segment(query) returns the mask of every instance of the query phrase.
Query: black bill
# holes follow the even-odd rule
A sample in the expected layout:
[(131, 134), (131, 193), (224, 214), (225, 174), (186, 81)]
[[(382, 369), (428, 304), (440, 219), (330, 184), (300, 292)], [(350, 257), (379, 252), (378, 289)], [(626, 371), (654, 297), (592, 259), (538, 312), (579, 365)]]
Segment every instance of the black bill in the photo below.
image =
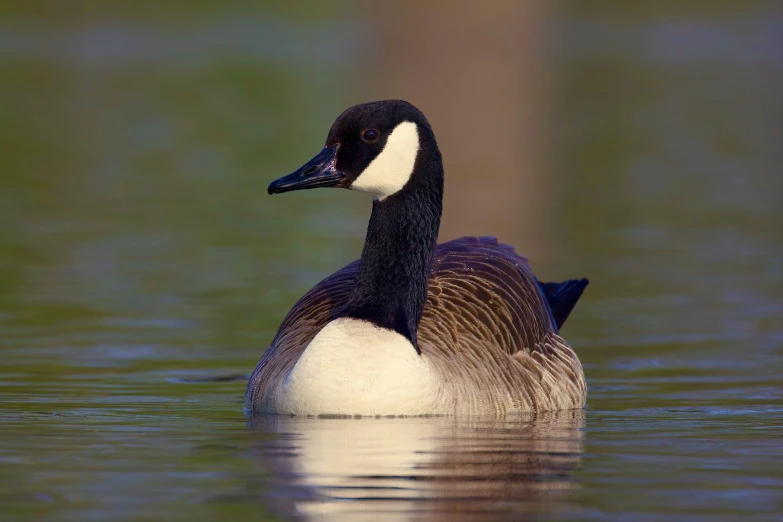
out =
[(290, 191), (326, 187), (336, 187), (346, 176), (336, 168), (336, 159), (338, 144), (325, 148), (306, 164), (294, 172), (270, 183), (268, 190), (268, 194), (282, 193)]

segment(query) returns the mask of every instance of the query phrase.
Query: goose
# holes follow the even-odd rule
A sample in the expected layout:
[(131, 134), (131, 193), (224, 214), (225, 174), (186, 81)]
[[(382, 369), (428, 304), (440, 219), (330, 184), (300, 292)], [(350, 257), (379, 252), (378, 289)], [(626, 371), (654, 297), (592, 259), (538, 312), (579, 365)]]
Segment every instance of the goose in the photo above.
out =
[(289, 311), (248, 381), (244, 404), (246, 415), (359, 416), (486, 415), (490, 416), (585, 408), (586, 384), (581, 362), (558, 332), (589, 282), (585, 278), (558, 283), (540, 283), (533, 274), (527, 259), (493, 237), (465, 237), (436, 245), (441, 216), (444, 179), (442, 160), (431, 125), (414, 105), (400, 99), (358, 104), (347, 109), (334, 121), (323, 149), (300, 169), (269, 184), (269, 194), (324, 187), (336, 187), (372, 194), (373, 205), (361, 258), (314, 285)]

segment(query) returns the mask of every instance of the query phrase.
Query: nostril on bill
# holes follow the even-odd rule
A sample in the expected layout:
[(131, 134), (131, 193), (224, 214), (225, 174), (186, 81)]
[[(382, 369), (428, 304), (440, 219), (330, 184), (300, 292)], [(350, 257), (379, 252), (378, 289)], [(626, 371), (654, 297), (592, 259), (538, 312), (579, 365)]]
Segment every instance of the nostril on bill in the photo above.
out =
[(312, 167), (307, 168), (302, 174), (303, 177), (313, 173), (316, 169), (318, 167), (314, 166), (310, 166)]

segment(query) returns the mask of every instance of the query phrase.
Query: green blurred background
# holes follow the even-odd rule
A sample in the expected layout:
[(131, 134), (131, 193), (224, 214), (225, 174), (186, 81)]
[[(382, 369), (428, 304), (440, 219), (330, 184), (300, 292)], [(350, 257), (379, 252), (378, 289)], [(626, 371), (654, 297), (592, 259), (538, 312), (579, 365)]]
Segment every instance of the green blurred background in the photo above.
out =
[[(447, 179), (442, 241), (469, 234), (497, 235), (528, 257), (542, 280), (589, 276), (591, 284), (564, 331), (585, 365), (590, 391), (584, 459), (574, 479), (583, 493), (558, 500), (583, 519), (628, 514), (658, 518), (668, 514), (766, 516), (782, 507), (783, 474), (777, 438), (783, 423), (783, 233), (783, 4), (774, 1), (664, 2), (361, 2), (11, 2), (0, 5), (0, 393), (0, 512), (10, 517), (205, 517), (266, 513), (265, 502), (197, 502), (216, 493), (236, 490), (236, 476), (258, 471), (244, 453), (249, 445), (241, 410), (243, 382), (187, 383), (182, 380), (250, 372), (291, 304), (314, 283), (359, 256), (371, 202), (358, 194), (333, 189), (267, 197), (268, 182), (295, 169), (320, 149), (334, 117), (351, 104), (389, 97), (408, 99), (429, 117), (444, 155)], [(706, 444), (715, 450), (696, 463), (680, 457), (664, 464), (649, 443), (670, 438), (672, 423), (687, 418), (692, 446), (676, 446), (671, 455), (686, 455)], [(691, 488), (707, 488), (712, 495), (675, 496)], [(622, 437), (607, 427), (620, 424), (638, 437)]]

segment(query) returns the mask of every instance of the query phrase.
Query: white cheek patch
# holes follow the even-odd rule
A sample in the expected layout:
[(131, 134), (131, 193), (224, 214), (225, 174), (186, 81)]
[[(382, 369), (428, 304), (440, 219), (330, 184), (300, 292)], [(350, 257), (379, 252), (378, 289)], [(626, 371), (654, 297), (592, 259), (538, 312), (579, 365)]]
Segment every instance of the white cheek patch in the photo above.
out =
[(390, 134), (383, 150), (365, 169), (351, 185), (351, 189), (372, 194), (375, 199), (381, 200), (401, 190), (411, 177), (419, 148), (419, 139), (417, 125), (412, 122), (406, 121), (397, 125)]

